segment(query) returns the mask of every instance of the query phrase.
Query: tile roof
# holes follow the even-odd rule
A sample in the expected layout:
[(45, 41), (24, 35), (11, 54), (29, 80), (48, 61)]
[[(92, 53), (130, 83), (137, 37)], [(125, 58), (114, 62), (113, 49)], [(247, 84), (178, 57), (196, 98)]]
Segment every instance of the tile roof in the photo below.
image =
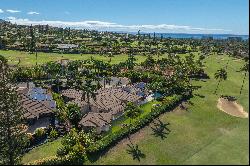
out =
[(89, 113), (83, 117), (79, 123), (81, 125), (87, 127), (101, 127), (107, 125), (111, 122), (112, 118), (112, 115), (109, 113), (95, 113), (91, 112)]

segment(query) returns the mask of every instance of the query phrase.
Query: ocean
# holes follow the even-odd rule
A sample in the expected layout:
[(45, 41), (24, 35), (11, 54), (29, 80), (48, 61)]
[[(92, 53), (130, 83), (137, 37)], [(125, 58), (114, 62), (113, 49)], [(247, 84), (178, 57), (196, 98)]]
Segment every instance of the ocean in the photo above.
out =
[[(162, 34), (163, 38), (189, 38), (200, 39), (204, 37), (213, 37), (213, 39), (227, 39), (229, 37), (240, 37), (244, 40), (245, 40), (249, 39), (249, 35), (242, 35), (226, 34), (194, 34), (178, 33), (155, 33), (156, 37), (161, 37)], [(137, 34), (137, 32), (127, 32), (130, 34)], [(153, 37), (153, 33), (148, 33), (152, 36), (150, 37)], [(141, 33), (142, 35), (145, 34), (149, 34), (147, 33)]]
[[(180, 34), (168, 33), (164, 33), (162, 34), (164, 38), (169, 38), (167, 37), (176, 38), (190, 38), (201, 39), (203, 37), (213, 37), (213, 39), (227, 39), (229, 37), (240, 37), (244, 40), (245, 40), (249, 39), (249, 35), (240, 35), (224, 34)], [(156, 36), (160, 37), (162, 35), (160, 34), (156, 34)]]

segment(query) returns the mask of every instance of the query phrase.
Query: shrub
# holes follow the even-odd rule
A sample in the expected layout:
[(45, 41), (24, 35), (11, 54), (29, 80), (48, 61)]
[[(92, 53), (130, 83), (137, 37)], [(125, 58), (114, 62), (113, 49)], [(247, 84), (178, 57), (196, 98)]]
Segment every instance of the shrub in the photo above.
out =
[(57, 150), (57, 156), (60, 157), (65, 157), (63, 156), (67, 155), (68, 152), (67, 151), (65, 147), (59, 147)]
[(50, 132), (49, 136), (51, 140), (55, 140), (58, 136), (58, 132), (54, 129), (53, 128)]
[(33, 135), (30, 133), (28, 133), (26, 134), (28, 139), (29, 139), (29, 140), (31, 143), (34, 139)]
[(81, 157), (80, 159), (70, 156), (66, 156), (61, 158), (55, 156), (52, 156), (45, 158), (34, 161), (35, 162), (26, 163), (26, 165), (78, 165), (83, 164), (83, 160), (84, 161)]
[(78, 124), (82, 117), (82, 113), (79, 106), (76, 104), (68, 104), (67, 106), (67, 110), (66, 114), (67, 112), (67, 117), (72, 125), (76, 126), (74, 127), (78, 126)]
[(37, 128), (35, 131), (35, 135), (37, 138), (41, 138), (45, 136), (46, 133), (44, 128)]

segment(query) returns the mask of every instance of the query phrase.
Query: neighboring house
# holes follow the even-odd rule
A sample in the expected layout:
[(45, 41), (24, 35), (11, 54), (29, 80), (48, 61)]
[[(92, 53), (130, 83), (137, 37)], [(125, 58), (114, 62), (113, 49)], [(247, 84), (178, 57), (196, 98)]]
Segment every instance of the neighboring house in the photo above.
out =
[(24, 117), (27, 121), (28, 127), (29, 125), (27, 132), (33, 133), (34, 132), (36, 128), (45, 127), (46, 127), (52, 123), (53, 115), (53, 111), (56, 107), (56, 105), (55, 101), (53, 101), (52, 97), (45, 89), (37, 88), (33, 88), (29, 89), (26, 87), (20, 87), (20, 85), (17, 91), (21, 98), (21, 100), (20, 101), (25, 113), (24, 112)]
[(90, 112), (83, 117), (79, 123), (79, 125), (83, 127), (84, 129), (88, 130), (93, 128), (96, 129), (97, 133), (101, 133), (103, 131), (108, 131), (110, 127), (110, 124), (112, 119), (112, 115), (109, 113), (96, 113)]
[(59, 50), (63, 50), (65, 52), (69, 52), (70, 51), (78, 48), (78, 45), (74, 44), (57, 44), (57, 49)]

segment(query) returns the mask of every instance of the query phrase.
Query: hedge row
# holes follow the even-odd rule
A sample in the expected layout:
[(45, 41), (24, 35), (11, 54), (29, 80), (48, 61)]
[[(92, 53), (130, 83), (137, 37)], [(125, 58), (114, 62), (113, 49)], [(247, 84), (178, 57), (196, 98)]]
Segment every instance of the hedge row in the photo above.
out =
[(69, 156), (64, 157), (62, 158), (55, 156), (49, 156), (51, 157), (47, 157), (42, 159), (36, 160), (32, 162), (27, 163), (24, 165), (81, 165), (83, 164), (85, 159), (79, 159), (73, 158)]

